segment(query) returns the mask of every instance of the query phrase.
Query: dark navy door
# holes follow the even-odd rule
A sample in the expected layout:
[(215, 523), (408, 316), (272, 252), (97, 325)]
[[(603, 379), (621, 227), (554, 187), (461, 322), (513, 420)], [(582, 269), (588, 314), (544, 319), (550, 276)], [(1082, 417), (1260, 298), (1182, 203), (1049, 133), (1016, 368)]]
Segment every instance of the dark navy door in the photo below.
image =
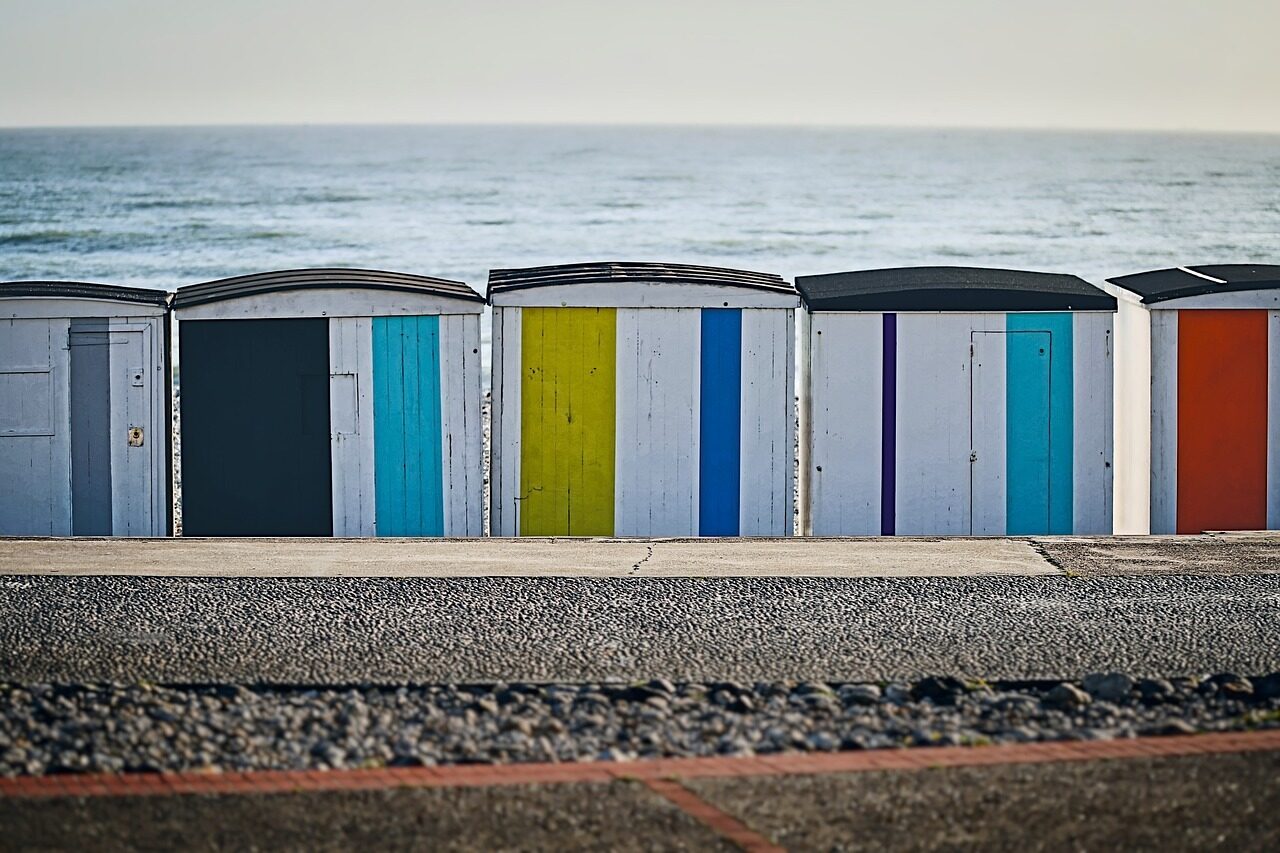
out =
[(183, 321), (180, 325), (180, 385), (183, 533), (190, 536), (332, 536), (331, 459), (330, 455), (328, 319), (316, 319)]

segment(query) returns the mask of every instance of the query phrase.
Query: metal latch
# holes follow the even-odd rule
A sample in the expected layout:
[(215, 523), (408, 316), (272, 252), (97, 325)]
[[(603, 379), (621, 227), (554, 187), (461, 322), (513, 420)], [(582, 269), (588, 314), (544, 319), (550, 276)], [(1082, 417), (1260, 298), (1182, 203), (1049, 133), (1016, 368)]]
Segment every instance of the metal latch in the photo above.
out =
[(131, 426), (128, 431), (128, 445), (131, 447), (141, 447), (144, 443), (144, 431), (142, 427), (136, 426)]
[(143, 387), (144, 383), (144, 370), (141, 368), (135, 368), (130, 371), (131, 375), (131, 383), (133, 387)]
[(976, 451), (971, 451), (969, 459), (970, 463), (975, 463), (978, 457)]

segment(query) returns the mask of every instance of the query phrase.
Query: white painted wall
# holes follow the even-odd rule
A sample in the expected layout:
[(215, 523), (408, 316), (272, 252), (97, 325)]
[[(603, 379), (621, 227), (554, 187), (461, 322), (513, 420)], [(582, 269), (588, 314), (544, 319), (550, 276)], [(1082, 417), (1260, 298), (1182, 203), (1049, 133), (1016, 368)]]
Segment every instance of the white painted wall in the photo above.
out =
[(1073, 532), (1080, 535), (1110, 535), (1114, 521), (1114, 366), (1113, 315), (1109, 313), (1081, 312), (1073, 316)]
[(809, 351), (803, 407), (806, 412), (805, 441), (808, 445), (804, 459), (807, 501), (802, 522), (806, 536), (879, 535), (881, 518), (881, 472), (883, 337), (881, 313), (807, 313)]
[(699, 467), (701, 315), (700, 309), (618, 309), (616, 315), (615, 536), (694, 536), (699, 532)]
[(441, 432), (444, 487), (444, 535), (451, 537), (475, 537), (483, 535), (483, 461), (479, 314), (442, 314), (439, 335), (441, 382)]
[(778, 309), (743, 309), (741, 326), (742, 346), (741, 380), (740, 495), (739, 529), (742, 536), (784, 536), (794, 533), (794, 473), (795, 451), (794, 368), (794, 311)]
[(1150, 403), (1146, 413), (1148, 419), (1150, 440), (1150, 465), (1148, 471), (1150, 487), (1150, 534), (1171, 534), (1176, 532), (1177, 506), (1177, 368), (1178, 311), (1157, 309), (1150, 312), (1150, 349), (1149, 353)]
[(333, 525), (334, 535), (338, 537), (367, 537), (376, 535), (376, 513), (372, 353), (372, 319), (367, 317), (332, 318), (329, 323), (330, 395)]

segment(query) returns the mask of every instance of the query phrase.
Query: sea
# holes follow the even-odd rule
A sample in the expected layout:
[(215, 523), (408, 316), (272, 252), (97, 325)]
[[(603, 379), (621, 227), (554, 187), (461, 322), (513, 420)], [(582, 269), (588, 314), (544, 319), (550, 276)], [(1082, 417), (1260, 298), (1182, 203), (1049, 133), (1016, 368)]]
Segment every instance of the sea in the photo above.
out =
[(522, 126), (294, 126), (0, 130), (0, 279), (70, 279), (164, 288), (262, 270), (316, 266), (371, 267), (462, 279), (483, 292), (489, 268), (594, 260), (648, 260), (710, 264), (795, 275), (863, 268), (928, 264), (1000, 266), (1076, 273), (1092, 280), (1156, 267), (1210, 262), (1280, 261), (1280, 136), (1191, 134), (803, 128)]

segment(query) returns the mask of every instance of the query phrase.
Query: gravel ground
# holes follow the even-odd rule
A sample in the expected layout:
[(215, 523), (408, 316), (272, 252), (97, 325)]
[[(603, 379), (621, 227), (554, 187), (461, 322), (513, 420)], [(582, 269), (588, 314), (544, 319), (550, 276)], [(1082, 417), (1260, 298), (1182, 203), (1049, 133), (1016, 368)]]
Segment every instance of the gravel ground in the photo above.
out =
[(1231, 533), (1202, 536), (1114, 537), (1096, 538), (1074, 537), (1032, 540), (1036, 547), (1054, 566), (1071, 576), (1166, 575), (1189, 574), (1203, 575), (1280, 573), (1280, 553), (1274, 534), (1263, 535)]
[(286, 578), (0, 577), (0, 680), (15, 682), (105, 682), (295, 684), (632, 681), (661, 677), (687, 681), (759, 681), (801, 679), (844, 681), (912, 680), (934, 672), (989, 679), (1070, 679), (1101, 669), (1167, 677), (1228, 670), (1254, 675), (1280, 669), (1280, 575), (1190, 577), (774, 578)]
[(1116, 760), (844, 774), (691, 780), (686, 783), (707, 800), (741, 818), (778, 845), (793, 851), (1108, 851), (1274, 851), (1280, 848), (1280, 752)]
[(718, 755), (1125, 737), (1280, 726), (1280, 673), (1251, 679), (1226, 673), (1204, 679), (1133, 679), (1121, 673), (1093, 674), (1078, 684), (968, 684), (952, 678), (931, 677), (912, 683), (869, 684), (785, 683), (672, 683), (661, 679), (639, 684), (433, 686), (331, 689), (93, 685), (6, 685), (0, 688), (0, 772), (7, 775), (87, 771), (142, 771), (212, 768), (233, 770), (327, 768), (521, 761), (625, 760), (637, 757)]

